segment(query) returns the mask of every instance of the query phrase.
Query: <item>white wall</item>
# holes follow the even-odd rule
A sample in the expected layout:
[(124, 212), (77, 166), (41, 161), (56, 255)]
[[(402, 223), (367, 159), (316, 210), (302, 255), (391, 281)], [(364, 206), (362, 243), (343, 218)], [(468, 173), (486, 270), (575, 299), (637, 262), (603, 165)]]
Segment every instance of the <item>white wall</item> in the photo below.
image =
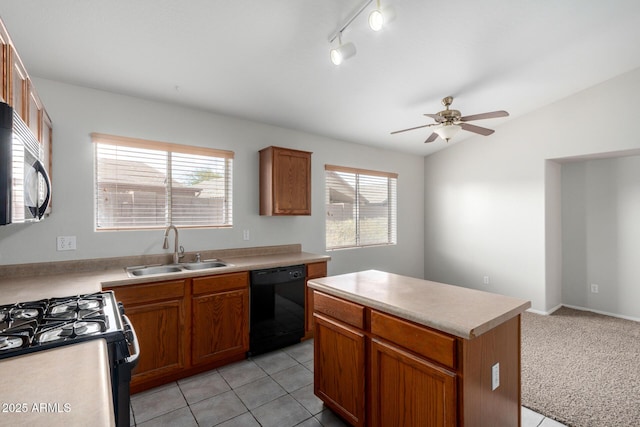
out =
[[(640, 68), (524, 116), (508, 119), (489, 137), (474, 137), (425, 158), (425, 278), (531, 299), (534, 310), (548, 311), (556, 306), (560, 291), (558, 259), (547, 260), (547, 241), (558, 241), (558, 195), (546, 195), (546, 188), (560, 185), (557, 167), (547, 168), (547, 159), (559, 159), (590, 154), (640, 149), (640, 142), (635, 124), (640, 113)], [(484, 275), (490, 276), (490, 285), (483, 285)], [(547, 215), (557, 224), (547, 222)]]
[[(567, 163), (562, 164), (562, 189), (563, 197), (562, 212), (563, 284), (562, 295), (563, 303), (640, 319), (640, 285), (637, 280), (640, 275), (640, 264), (638, 256), (640, 250), (640, 156), (632, 156)], [(591, 293), (590, 284), (598, 284), (599, 293)]]
[[(53, 208), (51, 216), (39, 224), (0, 226), (0, 264), (10, 264), (162, 253), (162, 231), (95, 232), (93, 218), (93, 148), (89, 134), (94, 132), (231, 150), (235, 152), (233, 206), (233, 229), (181, 230), (180, 241), (187, 251), (296, 243), (301, 243), (304, 251), (325, 254), (324, 231), (324, 164), (331, 164), (398, 172), (398, 246), (392, 246), (330, 252), (329, 273), (335, 274), (363, 269), (376, 268), (422, 278), (424, 269), (423, 172), (423, 157), (386, 151), (277, 127), (181, 107), (79, 87), (37, 78), (35, 85), (53, 121), (54, 133), (52, 179), (53, 183)], [(258, 215), (258, 149), (273, 145), (312, 151), (312, 215), (308, 217), (262, 217)], [(62, 235), (77, 235), (77, 251), (56, 252), (56, 237)], [(242, 241), (243, 229), (250, 229), (251, 241)]]

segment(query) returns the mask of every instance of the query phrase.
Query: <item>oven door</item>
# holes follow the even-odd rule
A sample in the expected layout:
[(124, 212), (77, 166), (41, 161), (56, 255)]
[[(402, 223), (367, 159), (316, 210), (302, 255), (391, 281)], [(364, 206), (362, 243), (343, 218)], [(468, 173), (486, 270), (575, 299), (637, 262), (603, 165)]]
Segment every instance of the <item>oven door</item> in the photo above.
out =
[(116, 427), (129, 427), (130, 423), (130, 384), (132, 372), (137, 365), (139, 359), (140, 351), (139, 344), (135, 330), (132, 324), (126, 315), (122, 314), (122, 320), (125, 332), (126, 342), (121, 341), (110, 343), (113, 347), (110, 349), (112, 390), (116, 423)]

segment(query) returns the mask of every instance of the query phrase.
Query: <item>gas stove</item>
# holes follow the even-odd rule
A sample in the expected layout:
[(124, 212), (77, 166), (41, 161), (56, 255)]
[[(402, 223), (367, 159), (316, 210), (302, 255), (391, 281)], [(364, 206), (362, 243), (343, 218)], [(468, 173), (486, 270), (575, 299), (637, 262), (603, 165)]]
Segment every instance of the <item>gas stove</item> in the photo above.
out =
[[(115, 415), (117, 426), (129, 426), (130, 380), (132, 371), (136, 365), (140, 354), (137, 338), (133, 327), (124, 312), (124, 307), (117, 302), (112, 291), (24, 302), (0, 306), (0, 359), (15, 357), (33, 352), (86, 341), (93, 339), (105, 339), (107, 343)], [(132, 355), (129, 348), (133, 349)]]
[(123, 326), (117, 304), (111, 291), (91, 294), (26, 302), (0, 306), (0, 359), (95, 338), (104, 338), (108, 340), (121, 340), (126, 331)]

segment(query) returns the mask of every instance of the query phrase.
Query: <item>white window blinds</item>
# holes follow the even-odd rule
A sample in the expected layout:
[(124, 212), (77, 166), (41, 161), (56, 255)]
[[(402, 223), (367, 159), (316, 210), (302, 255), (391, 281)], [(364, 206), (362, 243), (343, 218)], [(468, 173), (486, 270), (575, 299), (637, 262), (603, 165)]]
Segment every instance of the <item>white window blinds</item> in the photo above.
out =
[(232, 167), (234, 152), (150, 141), (93, 133), (92, 137), (95, 147), (95, 222), (97, 230), (159, 228), (171, 224), (184, 227), (223, 227), (232, 225)]
[(327, 250), (365, 246), (397, 244), (397, 174), (329, 165), (325, 165), (326, 205), (326, 246)]

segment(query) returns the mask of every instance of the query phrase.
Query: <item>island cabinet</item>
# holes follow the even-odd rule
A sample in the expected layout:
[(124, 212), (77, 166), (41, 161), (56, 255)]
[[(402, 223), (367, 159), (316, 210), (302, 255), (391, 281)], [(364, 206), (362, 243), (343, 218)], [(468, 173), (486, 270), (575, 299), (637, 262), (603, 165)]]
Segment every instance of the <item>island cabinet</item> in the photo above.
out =
[[(502, 319), (481, 335), (464, 338), (380, 310), (376, 305), (365, 305), (360, 299), (351, 300), (341, 287), (339, 296), (325, 293), (332, 278), (313, 281), (313, 314), (315, 322), (314, 355), (314, 393), (327, 405), (351, 425), (382, 427), (394, 426), (413, 427), (463, 426), (510, 427), (520, 425), (520, 313), (511, 312), (508, 319)], [(391, 295), (381, 286), (369, 295)], [(375, 276), (371, 283), (379, 286), (381, 276)], [(492, 375), (494, 365), (499, 371), (499, 378)], [(349, 287), (350, 292), (359, 288)], [(516, 310), (524, 310), (525, 304)]]
[(311, 152), (271, 146), (260, 150), (259, 174), (260, 178), (260, 215), (276, 216), (283, 215), (311, 215)]
[(112, 288), (118, 301), (124, 305), (127, 315), (134, 326), (140, 347), (140, 356), (138, 364), (133, 373), (131, 384), (131, 391), (135, 392), (158, 385), (163, 383), (165, 378), (174, 374), (178, 374), (189, 367), (189, 360), (190, 336), (186, 327), (188, 300), (185, 296), (186, 283), (184, 279), (168, 281), (122, 286)]
[(371, 398), (370, 413), (372, 426), (389, 426), (393, 425), (412, 426), (455, 426), (457, 405), (455, 359), (456, 339), (375, 311), (371, 311), (371, 333), (370, 372)]
[(365, 392), (366, 342), (364, 330), (364, 307), (353, 303), (314, 291), (314, 315), (315, 324), (314, 347), (314, 393), (331, 408), (354, 426), (365, 426), (365, 406), (366, 396)]
[(194, 278), (192, 285), (193, 289), (192, 304), (192, 363), (196, 365), (222, 361), (235, 358), (244, 358), (249, 348), (249, 303), (248, 272), (243, 272), (200, 278)]

